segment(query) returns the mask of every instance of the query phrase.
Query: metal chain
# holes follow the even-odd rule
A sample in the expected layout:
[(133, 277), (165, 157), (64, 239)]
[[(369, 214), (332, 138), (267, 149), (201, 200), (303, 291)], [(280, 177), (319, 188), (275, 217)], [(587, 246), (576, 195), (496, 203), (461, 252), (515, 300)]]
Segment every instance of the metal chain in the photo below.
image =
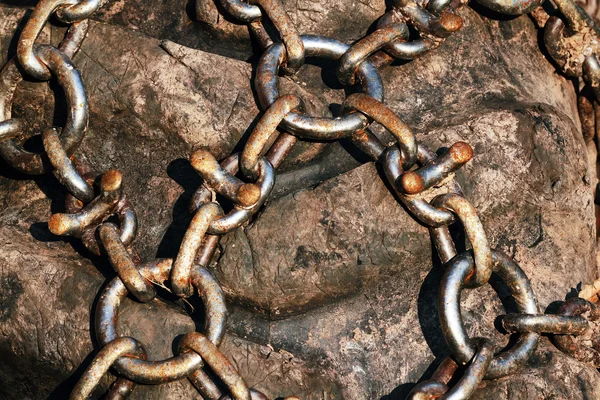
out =
[[(131, 245), (137, 234), (137, 215), (123, 191), (123, 175), (115, 169), (102, 174), (99, 189), (94, 190), (94, 173), (76, 154), (88, 124), (88, 105), (82, 78), (71, 60), (87, 34), (87, 19), (104, 4), (103, 0), (40, 0), (19, 38), (17, 58), (10, 61), (0, 73), (0, 155), (17, 170), (30, 174), (53, 172), (68, 192), (64, 213), (53, 214), (48, 223), (53, 234), (78, 237), (93, 253), (106, 255), (118, 275), (103, 289), (94, 318), (98, 341), (102, 347), (72, 392), (71, 399), (86, 399), (109, 368), (119, 376), (109, 391), (109, 398), (128, 398), (137, 383), (156, 384), (188, 378), (205, 399), (265, 400), (267, 396), (247, 386), (240, 374), (219, 349), (225, 331), (227, 314), (222, 288), (206, 268), (222, 236), (249, 223), (269, 197), (275, 183), (276, 172), (298, 140), (336, 140), (346, 137), (380, 166), (399, 199), (416, 219), (428, 227), (446, 271), (440, 283), (439, 309), (442, 331), (452, 354), (427, 381), (418, 384), (408, 397), (412, 399), (468, 399), (482, 381), (514, 374), (535, 352), (541, 333), (551, 333), (556, 347), (580, 360), (600, 368), (600, 343), (596, 336), (600, 308), (586, 299), (567, 300), (556, 315), (540, 315), (528, 277), (510, 257), (491, 247), (475, 207), (465, 198), (453, 175), (474, 156), (472, 147), (459, 141), (438, 155), (419, 142), (409, 127), (384, 102), (384, 88), (378, 69), (397, 59), (412, 60), (440, 46), (445, 39), (464, 25), (459, 13), (466, 0), (395, 0), (391, 11), (381, 17), (374, 32), (350, 46), (328, 37), (301, 35), (279, 0), (255, 0), (250, 4), (237, 0), (218, 0), (223, 9), (239, 22), (247, 23), (264, 50), (256, 71), (255, 90), (264, 113), (241, 151), (220, 162), (206, 149), (195, 150), (189, 161), (204, 181), (189, 203), (193, 217), (175, 259), (142, 261)], [(593, 19), (571, 0), (551, 0), (555, 11), (549, 15), (539, 7), (543, 0), (478, 0), (482, 5), (500, 13), (515, 15), (531, 12), (544, 31), (544, 45), (566, 76), (582, 78), (600, 100), (599, 33)], [(164, 361), (146, 361), (147, 353), (140, 341), (118, 335), (118, 312), (122, 299), (130, 294), (143, 303), (156, 298), (155, 284), (163, 286), (168, 280), (174, 294), (185, 299), (198, 293), (205, 307), (205, 331), (186, 334), (179, 343), (179, 355)], [(43, 132), (44, 155), (27, 152), (15, 139), (28, 123), (11, 115), (13, 93), (22, 78), (21, 71), (38, 80), (56, 79), (65, 91), (69, 114), (63, 129), (51, 127)], [(461, 319), (460, 292), (487, 284), (493, 272), (504, 281), (515, 299), (518, 313), (503, 316), (503, 327), (517, 336), (513, 346), (495, 355), (493, 344), (486, 338), (469, 338)], [(281, 95), (278, 88), (279, 73), (296, 74), (309, 57), (337, 60), (337, 76), (342, 85), (357, 85), (359, 92), (346, 97), (339, 117), (315, 117), (305, 114), (303, 100), (295, 95)], [(52, 15), (72, 26), (58, 48), (36, 43), (38, 37)], [(458, 254), (448, 227), (460, 220), (472, 249)], [(390, 131), (396, 142), (385, 143), (368, 129), (374, 121)], [(459, 365), (467, 365), (463, 375), (451, 389), (448, 385)], [(233, 208), (225, 215), (217, 195), (233, 203)], [(586, 289), (586, 297), (598, 295), (596, 289)], [(116, 215), (119, 225), (108, 221)], [(221, 381), (216, 383), (205, 368)], [(434, 196), (441, 189), (448, 193)]]

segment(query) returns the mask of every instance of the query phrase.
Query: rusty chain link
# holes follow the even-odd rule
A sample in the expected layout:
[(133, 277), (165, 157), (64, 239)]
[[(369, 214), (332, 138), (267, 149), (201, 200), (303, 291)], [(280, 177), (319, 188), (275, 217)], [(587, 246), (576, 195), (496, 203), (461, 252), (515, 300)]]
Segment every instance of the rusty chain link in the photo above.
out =
[(468, 399), (474, 393), (481, 382), (493, 359), (494, 355), (494, 349), (492, 344), (488, 339), (481, 338), (475, 339), (477, 343), (477, 351), (463, 375), (452, 389), (447, 386), (458, 366), (451, 358), (446, 358), (435, 371), (432, 378), (415, 386), (408, 396), (408, 400), (428, 400), (433, 398), (443, 400), (447, 400)]
[[(384, 86), (378, 70), (396, 59), (412, 60), (440, 46), (444, 40), (464, 25), (459, 13), (466, 0), (394, 0), (392, 9), (380, 18), (374, 32), (350, 46), (328, 37), (301, 35), (280, 0), (218, 0), (222, 8), (237, 21), (248, 24), (263, 48), (254, 83), (258, 100), (264, 112), (242, 150), (219, 162), (207, 149), (198, 149), (190, 156), (190, 163), (203, 181), (190, 202), (191, 221), (176, 258), (142, 261), (132, 245), (137, 233), (137, 215), (123, 191), (123, 175), (116, 169), (103, 172), (98, 190), (92, 185), (96, 175), (76, 154), (88, 124), (88, 104), (83, 81), (71, 59), (78, 50), (88, 31), (87, 19), (107, 1), (99, 0), (40, 0), (19, 37), (17, 57), (6, 64), (0, 75), (0, 155), (15, 169), (30, 174), (54, 173), (67, 192), (65, 212), (52, 215), (47, 225), (57, 235), (78, 237), (95, 254), (106, 254), (117, 275), (101, 292), (94, 319), (97, 339), (102, 347), (71, 393), (71, 399), (86, 399), (109, 368), (119, 376), (109, 391), (109, 398), (128, 398), (137, 383), (156, 384), (188, 378), (205, 399), (265, 400), (267, 396), (250, 387), (219, 348), (226, 328), (227, 312), (222, 288), (206, 268), (222, 236), (247, 224), (270, 197), (279, 167), (298, 140), (330, 141), (347, 138), (381, 167), (395, 194), (419, 222), (428, 227), (445, 270), (440, 286), (438, 307), (442, 330), (451, 353), (430, 379), (418, 384), (409, 395), (410, 399), (468, 399), (482, 381), (514, 374), (535, 352), (541, 333), (551, 334), (556, 347), (580, 360), (600, 368), (600, 346), (595, 322), (600, 321), (600, 307), (583, 299), (567, 300), (556, 315), (540, 314), (528, 277), (510, 257), (491, 247), (475, 207), (464, 196), (454, 176), (474, 155), (468, 143), (456, 142), (439, 155), (420, 143), (408, 125), (384, 103)], [(502, 14), (518, 15), (536, 10), (535, 18), (543, 23), (544, 45), (565, 76), (582, 78), (599, 100), (600, 94), (599, 31), (591, 17), (571, 0), (553, 0), (554, 14), (540, 17), (542, 0), (477, 0), (482, 5)], [(179, 355), (163, 361), (148, 361), (145, 347), (135, 339), (118, 335), (118, 317), (121, 300), (129, 294), (144, 303), (157, 297), (155, 285), (166, 287), (167, 280), (174, 294), (185, 299), (198, 293), (205, 307), (205, 332), (188, 333), (179, 341)], [(69, 112), (63, 129), (47, 128), (42, 135), (45, 154), (28, 153), (16, 139), (28, 123), (12, 116), (12, 98), (22, 77), (21, 71), (40, 81), (54, 79), (63, 87)], [(470, 339), (461, 317), (460, 292), (487, 284), (493, 272), (506, 284), (516, 302), (518, 312), (501, 317), (505, 330), (516, 335), (510, 347), (494, 356), (494, 345), (486, 338)], [(349, 94), (337, 117), (315, 117), (305, 114), (303, 99), (294, 95), (281, 95), (278, 86), (280, 69), (287, 74), (297, 74), (308, 57), (337, 60), (337, 77), (344, 86), (356, 85), (360, 93)], [(58, 48), (37, 43), (40, 34), (52, 16), (72, 25)], [(459, 221), (472, 248), (458, 255), (448, 227)], [(368, 128), (376, 122), (392, 133), (395, 143), (385, 143)], [(449, 385), (459, 365), (468, 365), (451, 389)], [(218, 201), (219, 195), (234, 204), (227, 214)], [(264, 24), (271, 24), (278, 36), (270, 36)], [(580, 108), (592, 106), (583, 102)]]

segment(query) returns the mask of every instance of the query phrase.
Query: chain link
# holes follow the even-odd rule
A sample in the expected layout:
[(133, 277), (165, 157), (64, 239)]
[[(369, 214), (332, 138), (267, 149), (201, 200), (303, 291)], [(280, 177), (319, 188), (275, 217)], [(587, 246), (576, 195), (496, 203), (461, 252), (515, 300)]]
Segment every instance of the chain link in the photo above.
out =
[(127, 337), (120, 337), (109, 343), (100, 350), (90, 365), (86, 369), (74, 388), (69, 398), (71, 400), (87, 400), (95, 387), (99, 384), (100, 380), (108, 371), (118, 358), (125, 356), (130, 357), (136, 357), (145, 356), (145, 351), (142, 345), (138, 341), (133, 338)]
[(455, 385), (452, 389), (447, 386), (454, 372), (457, 368), (457, 364), (450, 358), (445, 359), (435, 372), (432, 378), (417, 385), (408, 395), (408, 400), (428, 400), (433, 398), (443, 400), (452, 400), (467, 399), (472, 396), (481, 382), (493, 359), (494, 355), (494, 349), (492, 344), (489, 340), (482, 338), (475, 339), (477, 346), (477, 351), (460, 380)]
[[(120, 375), (109, 391), (109, 398), (128, 398), (137, 383), (155, 384), (188, 378), (205, 399), (265, 400), (267, 396), (249, 387), (219, 348), (225, 332), (227, 312), (222, 288), (206, 268), (223, 235), (248, 224), (269, 198), (280, 166), (298, 140), (328, 141), (347, 138), (379, 165), (398, 198), (419, 221), (428, 227), (446, 272), (441, 281), (438, 307), (442, 330), (453, 358), (445, 359), (431, 378), (414, 387), (409, 399), (468, 399), (482, 381), (514, 374), (535, 352), (541, 333), (550, 333), (558, 348), (576, 358), (600, 368), (600, 342), (594, 339), (589, 347), (575, 341), (587, 333), (600, 318), (599, 307), (583, 299), (567, 300), (557, 315), (540, 315), (529, 279), (511, 258), (491, 247), (475, 207), (463, 195), (454, 175), (474, 156), (472, 147), (459, 141), (438, 156), (418, 140), (410, 128), (384, 102), (384, 87), (378, 69), (397, 59), (412, 60), (438, 47), (453, 33), (461, 29), (464, 20), (458, 15), (466, 0), (395, 0), (392, 9), (381, 17), (374, 32), (350, 46), (328, 37), (301, 35), (280, 0), (255, 0), (251, 5), (239, 0), (218, 0), (222, 8), (237, 21), (247, 24), (265, 50), (258, 64), (254, 87), (264, 113), (241, 151), (220, 162), (206, 149), (195, 150), (189, 161), (204, 181), (191, 200), (189, 210), (194, 215), (175, 258), (142, 262), (132, 245), (137, 233), (137, 217), (123, 190), (123, 175), (114, 169), (103, 173), (98, 194), (93, 188), (94, 173), (75, 154), (83, 139), (88, 121), (88, 103), (81, 77), (71, 60), (88, 32), (87, 19), (104, 4), (103, 0), (41, 0), (33, 11), (19, 39), (17, 58), (10, 61), (0, 73), (0, 154), (13, 168), (33, 175), (52, 171), (68, 192), (64, 213), (53, 214), (47, 225), (54, 234), (78, 237), (95, 254), (105, 254), (118, 274), (102, 291), (94, 320), (100, 349), (71, 394), (71, 399), (86, 399), (110, 367)], [(122, 299), (130, 294), (143, 303), (156, 298), (155, 285), (165, 286), (167, 280), (176, 296), (187, 298), (198, 292), (205, 308), (205, 331), (186, 334), (180, 342), (178, 356), (162, 361), (147, 362), (144, 347), (139, 341), (118, 335), (118, 313)], [(536, 9), (536, 20), (544, 20), (544, 43), (549, 53), (566, 76), (581, 77), (595, 94), (600, 95), (599, 31), (587, 13), (571, 0), (554, 0), (556, 14), (542, 18)], [(15, 140), (28, 123), (11, 115), (13, 94), (22, 77), (19, 67), (30, 77), (40, 80), (56, 79), (65, 91), (69, 113), (64, 129), (49, 128), (42, 133), (45, 155), (29, 153)], [(505, 282), (516, 302), (518, 312), (503, 316), (503, 327), (516, 335), (511, 347), (494, 356), (494, 345), (486, 338), (471, 339), (466, 332), (461, 315), (460, 292), (487, 284), (493, 272)], [(301, 97), (279, 93), (279, 70), (291, 75), (298, 73), (308, 57), (336, 60), (339, 83), (358, 86), (361, 92), (348, 95), (337, 117), (315, 117), (305, 114)], [(503, 14), (518, 15), (535, 10), (543, 0), (478, 0), (482, 5)], [(52, 15), (71, 26), (59, 48), (35, 43)], [(459, 220), (473, 249), (458, 254), (448, 227)], [(368, 129), (374, 122), (384, 126), (396, 140), (386, 144)], [(452, 388), (448, 387), (459, 365), (468, 365)], [(233, 203), (232, 209), (226, 214), (218, 201), (221, 197)], [(264, 25), (271, 23), (278, 36), (272, 38)], [(117, 215), (119, 225), (108, 221)]]

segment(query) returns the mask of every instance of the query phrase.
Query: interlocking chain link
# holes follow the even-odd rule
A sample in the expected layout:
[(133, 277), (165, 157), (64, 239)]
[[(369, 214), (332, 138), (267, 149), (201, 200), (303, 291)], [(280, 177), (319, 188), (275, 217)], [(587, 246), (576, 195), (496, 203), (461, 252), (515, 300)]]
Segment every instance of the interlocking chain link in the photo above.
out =
[(428, 400), (433, 398), (442, 400), (461, 399), (467, 399), (471, 397), (481, 382), (492, 361), (494, 354), (494, 347), (488, 339), (480, 338), (476, 340), (477, 351), (463, 375), (452, 389), (447, 386), (459, 366), (450, 358), (446, 358), (435, 371), (431, 379), (420, 383), (415, 386), (408, 396), (408, 400)]
[[(253, 84), (264, 112), (242, 150), (219, 162), (207, 149), (197, 149), (189, 161), (203, 181), (189, 204), (193, 217), (175, 259), (142, 261), (132, 245), (137, 233), (137, 217), (123, 189), (123, 175), (117, 170), (103, 172), (99, 190), (94, 190), (92, 169), (76, 155), (88, 122), (88, 104), (82, 79), (71, 60), (87, 34), (87, 19), (106, 1), (98, 0), (40, 0), (19, 38), (17, 58), (10, 61), (0, 73), (0, 155), (16, 169), (29, 174), (54, 173), (68, 192), (64, 213), (53, 214), (48, 223), (53, 234), (79, 237), (90, 251), (107, 256), (118, 275), (102, 290), (94, 320), (100, 350), (71, 393), (71, 399), (86, 399), (109, 368), (119, 376), (109, 391), (109, 398), (128, 398), (137, 383), (156, 384), (188, 378), (205, 399), (265, 400), (267, 396), (249, 387), (219, 348), (225, 332), (227, 313), (222, 288), (206, 268), (223, 235), (248, 224), (269, 198), (280, 166), (298, 140), (330, 141), (347, 138), (382, 168), (385, 179), (416, 219), (428, 227), (446, 272), (440, 282), (439, 311), (442, 330), (451, 353), (430, 379), (415, 386), (409, 399), (468, 399), (482, 381), (514, 374), (535, 352), (541, 333), (551, 333), (558, 348), (580, 360), (600, 368), (600, 341), (595, 337), (586, 342), (584, 336), (596, 331), (600, 315), (597, 305), (582, 299), (571, 299), (554, 315), (540, 314), (528, 277), (510, 257), (491, 247), (475, 207), (464, 196), (453, 176), (474, 156), (472, 147), (461, 141), (436, 154), (417, 140), (410, 127), (384, 103), (384, 87), (378, 69), (397, 59), (412, 60), (436, 48), (464, 25), (459, 13), (466, 0), (395, 0), (392, 9), (381, 17), (374, 32), (350, 46), (328, 37), (301, 35), (279, 0), (255, 0), (249, 4), (238, 0), (218, 0), (223, 9), (240, 23), (247, 23), (264, 49)], [(599, 32), (591, 17), (571, 0), (552, 0), (556, 13), (549, 15), (539, 8), (543, 0), (478, 0), (482, 5), (500, 13), (518, 15), (535, 10), (534, 16), (543, 26), (545, 47), (566, 76), (581, 77), (598, 97), (600, 93)], [(168, 280), (175, 295), (185, 299), (198, 293), (205, 307), (205, 330), (186, 334), (179, 344), (179, 355), (163, 361), (149, 362), (142, 342), (118, 334), (118, 314), (122, 299), (130, 294), (143, 303), (153, 300), (157, 294), (154, 284), (164, 286)], [(64, 88), (69, 112), (64, 128), (49, 127), (42, 135), (45, 155), (29, 153), (15, 139), (28, 123), (11, 115), (13, 93), (22, 78), (20, 67), (31, 78), (42, 80), (55, 79)], [(461, 318), (461, 291), (487, 285), (493, 273), (503, 280), (517, 303), (517, 313), (503, 316), (504, 329), (517, 335), (510, 348), (494, 355), (494, 345), (486, 338), (469, 338)], [(337, 76), (342, 85), (357, 85), (359, 93), (349, 94), (336, 118), (305, 115), (303, 99), (295, 95), (282, 95), (278, 89), (279, 73), (296, 74), (310, 56), (338, 61)], [(52, 15), (71, 26), (59, 48), (37, 43), (38, 37)], [(458, 255), (448, 227), (460, 220), (471, 248)], [(385, 127), (396, 142), (387, 144), (369, 130), (373, 122)], [(448, 386), (460, 364), (468, 366), (454, 386)], [(222, 196), (234, 205), (226, 214), (217, 200)], [(277, 34), (271, 37), (264, 24), (271, 24)]]

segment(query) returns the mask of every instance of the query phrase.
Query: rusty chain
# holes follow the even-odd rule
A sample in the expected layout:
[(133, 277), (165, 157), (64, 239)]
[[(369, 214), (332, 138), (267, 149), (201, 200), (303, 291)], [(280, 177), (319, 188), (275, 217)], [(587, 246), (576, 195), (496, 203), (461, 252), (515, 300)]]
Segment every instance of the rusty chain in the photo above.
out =
[[(430, 378), (414, 387), (409, 399), (468, 399), (482, 381), (514, 374), (535, 352), (541, 333), (549, 334), (559, 350), (600, 369), (599, 306), (580, 297), (566, 301), (556, 315), (540, 314), (528, 277), (510, 257), (491, 247), (475, 207), (464, 196), (453, 175), (474, 156), (468, 143), (456, 142), (445, 151), (435, 153), (417, 140), (412, 130), (384, 102), (384, 87), (378, 70), (397, 59), (412, 60), (432, 50), (464, 25), (459, 13), (466, 0), (394, 0), (392, 9), (379, 19), (376, 30), (351, 46), (327, 37), (301, 35), (279, 0), (218, 0), (222, 9), (238, 22), (247, 24), (263, 47), (254, 83), (260, 107), (265, 111), (241, 151), (220, 162), (208, 151), (200, 148), (191, 155), (190, 163), (204, 181), (195, 193), (189, 207), (193, 217), (175, 258), (142, 261), (132, 245), (137, 233), (137, 216), (123, 189), (123, 175), (116, 169), (102, 173), (98, 189), (94, 185), (96, 175), (77, 153), (88, 124), (88, 103), (82, 78), (72, 61), (87, 33), (89, 17), (104, 4), (104, 0), (40, 0), (19, 37), (17, 57), (6, 64), (0, 74), (0, 154), (15, 170), (34, 175), (52, 172), (68, 192), (64, 213), (53, 214), (48, 223), (53, 234), (78, 237), (91, 252), (106, 255), (118, 275), (102, 290), (94, 319), (100, 350), (72, 392), (71, 399), (87, 399), (109, 368), (119, 376), (107, 394), (110, 399), (127, 399), (137, 384), (157, 384), (188, 378), (205, 399), (264, 400), (267, 396), (248, 386), (232, 364), (219, 349), (226, 327), (227, 312), (222, 288), (206, 268), (223, 235), (247, 224), (270, 197), (279, 167), (298, 139), (328, 141), (347, 138), (382, 168), (383, 174), (399, 199), (419, 222), (428, 227), (446, 272), (440, 282), (439, 311), (442, 330), (451, 354)], [(543, 31), (543, 44), (563, 74), (581, 79), (594, 96), (580, 101), (580, 110), (594, 108), (600, 97), (600, 31), (586, 11), (571, 0), (552, 0), (544, 12), (541, 0), (477, 0), (482, 5), (502, 14), (517, 15), (530, 12)], [(157, 297), (155, 285), (164, 286), (168, 280), (174, 294), (184, 299), (198, 294), (205, 307), (205, 331), (186, 334), (179, 343), (179, 355), (163, 361), (148, 361), (143, 343), (118, 334), (118, 314), (122, 299), (129, 294), (144, 303)], [(44, 154), (30, 153), (16, 140), (28, 123), (11, 115), (13, 95), (24, 75), (42, 81), (53, 79), (64, 89), (69, 113), (63, 128), (48, 127), (42, 134)], [(517, 304), (517, 313), (502, 316), (503, 328), (516, 336), (511, 347), (495, 355), (494, 346), (487, 338), (469, 338), (461, 318), (460, 292), (486, 285), (493, 273), (505, 282)], [(305, 114), (303, 100), (295, 95), (281, 95), (278, 87), (279, 73), (293, 75), (301, 69), (307, 57), (337, 60), (337, 77), (343, 85), (355, 85), (356, 91), (345, 99), (339, 117), (315, 117)], [(38, 37), (52, 16), (71, 26), (58, 48), (38, 43)], [(448, 226), (460, 221), (471, 249), (458, 254)], [(394, 136), (395, 143), (385, 143), (368, 128), (377, 122)], [(584, 289), (585, 298), (598, 297), (599, 283)], [(227, 214), (216, 200), (220, 195), (234, 205)], [(467, 366), (453, 387), (448, 386), (460, 365)]]

